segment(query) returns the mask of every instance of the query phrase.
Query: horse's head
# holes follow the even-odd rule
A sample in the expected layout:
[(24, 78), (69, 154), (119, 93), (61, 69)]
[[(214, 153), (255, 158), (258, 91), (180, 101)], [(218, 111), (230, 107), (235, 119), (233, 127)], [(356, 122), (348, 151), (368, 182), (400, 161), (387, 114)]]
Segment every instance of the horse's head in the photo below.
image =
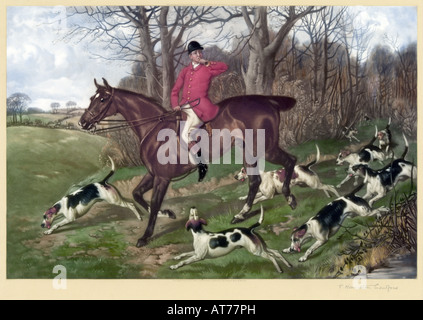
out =
[(103, 77), (104, 86), (99, 85), (94, 78), (94, 82), (97, 88), (96, 94), (90, 98), (91, 101), (89, 106), (83, 114), (80, 119), (79, 124), (83, 130), (90, 130), (95, 128), (95, 124), (107, 117), (116, 114), (116, 109), (113, 105), (114, 88), (111, 87)]

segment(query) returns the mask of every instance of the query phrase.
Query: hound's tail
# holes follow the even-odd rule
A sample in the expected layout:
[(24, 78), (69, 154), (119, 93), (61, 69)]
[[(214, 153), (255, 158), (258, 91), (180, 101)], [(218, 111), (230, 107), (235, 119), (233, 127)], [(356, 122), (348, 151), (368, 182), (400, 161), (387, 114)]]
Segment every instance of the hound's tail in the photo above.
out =
[(375, 134), (371, 141), (366, 145), (363, 149), (370, 146), (373, 146), (374, 142), (376, 141), (378, 136), (378, 131), (379, 133), (377, 125), (375, 125)]
[(115, 173), (115, 165), (112, 158), (109, 156), (108, 156), (110, 160), (111, 164), (112, 167), (110, 172), (101, 182), (101, 184), (103, 184), (107, 183), (108, 179)]
[(320, 161), (320, 150), (317, 144), (315, 145), (316, 147), (316, 158), (312, 161), (306, 165), (305, 166), (306, 169), (309, 169), (314, 165)]
[[(359, 192), (363, 187), (366, 182), (364, 182), (361, 184), (348, 194), (344, 197), (350, 197), (355, 196), (355, 194)], [(367, 177), (367, 172), (366, 175)]]
[(403, 132), (403, 136), (405, 143), (405, 149), (400, 159), (405, 159), (406, 154), (407, 155), (409, 148), (408, 140), (407, 139), (404, 133)]
[(388, 123), (386, 127), (387, 131), (389, 129), (391, 124), (391, 120), (392, 120), (390, 116), (388, 122)]
[(252, 230), (260, 226), (262, 223), (264, 219), (264, 212), (262, 204), (261, 207), (261, 214), (258, 222), (251, 226), (249, 229)]

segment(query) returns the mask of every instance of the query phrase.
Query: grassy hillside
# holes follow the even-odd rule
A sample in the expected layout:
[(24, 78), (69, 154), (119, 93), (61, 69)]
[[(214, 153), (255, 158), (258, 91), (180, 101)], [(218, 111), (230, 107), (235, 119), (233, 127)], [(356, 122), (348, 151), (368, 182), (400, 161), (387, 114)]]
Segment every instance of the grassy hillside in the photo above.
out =
[[(155, 231), (155, 239), (145, 248), (135, 248), (136, 240), (143, 234), (148, 218), (145, 213), (144, 221), (139, 222), (128, 210), (98, 203), (87, 215), (49, 236), (45, 236), (40, 226), (43, 212), (64, 195), (76, 184), (84, 184), (104, 176), (109, 171), (98, 159), (105, 142), (104, 138), (79, 132), (25, 127), (12, 127), (7, 130), (7, 278), (52, 278), (53, 266), (60, 264), (66, 266), (68, 278), (92, 279), (127, 278), (221, 278), (324, 278), (330, 276), (339, 253), (346, 247), (353, 234), (364, 231), (376, 218), (360, 218), (348, 219), (339, 233), (305, 263), (297, 262), (302, 254), (284, 255), (294, 267), (290, 270), (281, 264), (285, 274), (277, 274), (271, 262), (241, 250), (222, 258), (204, 261), (173, 271), (168, 268), (174, 263), (171, 258), (181, 253), (192, 250), (192, 236), (184, 227), (190, 207), (196, 205), (202, 217), (208, 220), (207, 230), (221, 230), (233, 227), (230, 222), (243, 206), (243, 202), (237, 199), (248, 192), (248, 183), (235, 181), (232, 176), (240, 169), (241, 165), (210, 165), (210, 170), (204, 182), (197, 184), (197, 173), (172, 184), (167, 194), (163, 208), (169, 208), (175, 211), (178, 219), (159, 218)], [(292, 190), (298, 201), (298, 208), (292, 212), (282, 195), (262, 203), (265, 210), (265, 220), (257, 231), (271, 248), (281, 250), (289, 246), (291, 229), (303, 223), (334, 198), (328, 199), (323, 192), (295, 186)], [(329, 158), (313, 167), (324, 183), (336, 185), (345, 177), (345, 167), (336, 167), (333, 158), (339, 150), (350, 144), (347, 140), (318, 141), (322, 157)], [(120, 168), (111, 180), (126, 197), (130, 197), (131, 191), (146, 171), (142, 168)], [(303, 164), (316, 154), (314, 141), (289, 149)], [(374, 133), (374, 125), (360, 128), (359, 140), (368, 141)], [(410, 139), (409, 160), (416, 160), (416, 142)], [(410, 182), (404, 182), (398, 189), (398, 194), (410, 191)], [(398, 145), (399, 154), (403, 149), (403, 141), (399, 132), (394, 132)], [(249, 226), (258, 220), (256, 215), (238, 226)], [(376, 206), (389, 204), (391, 194), (383, 200), (378, 202)], [(351, 184), (338, 191), (343, 194), (352, 189)], [(266, 164), (267, 171), (278, 167), (274, 165)], [(386, 122), (380, 121), (379, 128), (383, 128)], [(256, 204), (252, 210), (259, 210), (260, 206)], [(312, 242), (304, 246), (305, 251)]]
[(38, 272), (42, 271), (42, 257), (23, 243), (38, 236), (41, 230), (40, 226), (43, 213), (55, 202), (68, 192), (72, 185), (83, 181), (100, 171), (99, 154), (106, 141), (102, 138), (88, 135), (80, 132), (26, 127), (12, 127), (7, 129), (7, 223), (8, 245), (8, 277), (18, 277), (37, 276)]

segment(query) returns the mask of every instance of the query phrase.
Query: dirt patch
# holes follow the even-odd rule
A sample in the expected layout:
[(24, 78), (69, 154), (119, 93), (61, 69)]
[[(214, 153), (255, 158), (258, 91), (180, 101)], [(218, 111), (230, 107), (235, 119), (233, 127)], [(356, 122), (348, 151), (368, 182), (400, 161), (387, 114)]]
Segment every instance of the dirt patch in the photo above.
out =
[(288, 218), (288, 221), (284, 222), (277, 223), (277, 224), (270, 225), (265, 229), (268, 230), (269, 230), (279, 236), (280, 233), (286, 231), (290, 230), (292, 229), (287, 226), (294, 220), (294, 216), (290, 215), (286, 216), (284, 216)]
[[(158, 270), (163, 264), (182, 252), (192, 250), (192, 245), (178, 245), (172, 244), (154, 248), (143, 247), (137, 249), (136, 244), (139, 238), (143, 235), (149, 221), (149, 214), (139, 207), (143, 221), (139, 221), (129, 209), (111, 205), (105, 202), (99, 202), (93, 206), (87, 214), (75, 221), (58, 229), (50, 235), (44, 235), (45, 229), (40, 229), (39, 235), (34, 239), (24, 240), (23, 245), (41, 252), (44, 257), (53, 257), (58, 250), (66, 251), (66, 258), (94, 257), (112, 259), (123, 259), (125, 263), (139, 266), (141, 278), (155, 278)], [(229, 176), (219, 180), (213, 177), (210, 181), (175, 190), (170, 187), (162, 207), (174, 211), (177, 219), (171, 219), (163, 214), (158, 216), (153, 237), (173, 231), (185, 224), (188, 215), (186, 199), (184, 197), (211, 191), (223, 185), (234, 183), (233, 177)], [(132, 191), (139, 183), (142, 177), (136, 177), (130, 180), (118, 181), (113, 183), (123, 197), (132, 200)], [(106, 232), (112, 232), (123, 236), (124, 242), (120, 244), (125, 248), (112, 252), (106, 245), (102, 244), (106, 238)], [(148, 202), (151, 197), (151, 191), (144, 195)], [(98, 242), (98, 247), (93, 247), (92, 243)]]
[(181, 253), (181, 245), (170, 244), (172, 245), (167, 245), (157, 248), (152, 249), (144, 247), (142, 248), (137, 248), (134, 246), (129, 246), (125, 252), (129, 258), (128, 263), (141, 266), (140, 269), (140, 276), (143, 278), (156, 278), (157, 271), (163, 264), (177, 255)]
[(47, 235), (43, 235), (40, 227), (40, 236), (34, 239), (23, 241), (23, 244), (27, 247), (33, 248), (41, 252), (42, 252), (43, 256), (47, 257), (51, 256), (52, 251), (60, 246), (64, 243), (67, 238), (66, 234), (62, 233)]

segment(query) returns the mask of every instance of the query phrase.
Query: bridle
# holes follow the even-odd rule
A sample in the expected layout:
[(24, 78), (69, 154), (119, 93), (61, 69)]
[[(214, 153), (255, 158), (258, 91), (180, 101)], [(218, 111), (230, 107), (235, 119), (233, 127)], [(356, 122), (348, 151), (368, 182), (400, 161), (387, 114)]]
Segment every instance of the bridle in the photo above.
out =
[(113, 101), (115, 90), (116, 89), (112, 88), (112, 91), (108, 102), (106, 106), (99, 114), (95, 115), (91, 110), (87, 109), (86, 112), (90, 115), (91, 119), (90, 118), (90, 123), (93, 123), (94, 129), (95, 131), (96, 125), (96, 124), (100, 122), (104, 117), (107, 112), (108, 112)]
[[(116, 89), (112, 88), (112, 92), (108, 102), (106, 106), (100, 113), (96, 115), (92, 113), (92, 111), (87, 109), (86, 112), (91, 116), (90, 122), (93, 123), (92, 128), (90, 131), (92, 133), (100, 133), (117, 131), (129, 128), (144, 125), (153, 122), (157, 122), (157, 124), (164, 121), (168, 118), (176, 114), (180, 114), (180, 111), (175, 110), (166, 112), (159, 115), (147, 118), (131, 120), (102, 120), (109, 110), (113, 101), (115, 90)], [(95, 125), (107, 124), (112, 123), (121, 123), (118, 125), (101, 129), (97, 129)], [(186, 103), (190, 105), (195, 102), (195, 104), (189, 108), (194, 108), (199, 105), (200, 101), (200, 97), (196, 99)], [(180, 115), (177, 115), (178, 123), (180, 120)]]

